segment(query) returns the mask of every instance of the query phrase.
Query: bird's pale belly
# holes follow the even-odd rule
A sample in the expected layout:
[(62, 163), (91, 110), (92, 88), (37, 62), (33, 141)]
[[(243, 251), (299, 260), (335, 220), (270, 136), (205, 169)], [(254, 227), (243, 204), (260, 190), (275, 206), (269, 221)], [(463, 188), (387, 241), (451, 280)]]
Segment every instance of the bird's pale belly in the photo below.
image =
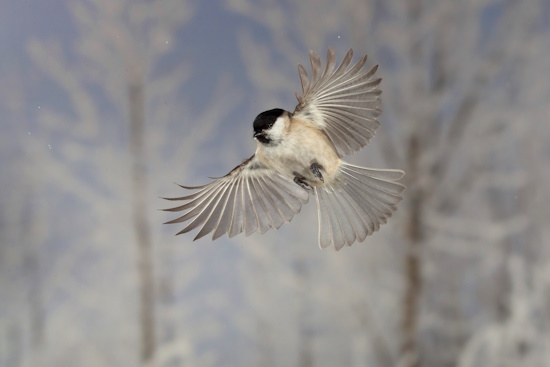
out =
[[(334, 149), (328, 140), (323, 136), (309, 133), (308, 135), (298, 135), (293, 139), (288, 139), (276, 146), (262, 150), (261, 159), (264, 163), (285, 176), (292, 179), (297, 176), (313, 186), (331, 183), (338, 171), (340, 161)], [(320, 171), (323, 177), (323, 181), (321, 181), (311, 172), (311, 164), (316, 163), (322, 167)]]

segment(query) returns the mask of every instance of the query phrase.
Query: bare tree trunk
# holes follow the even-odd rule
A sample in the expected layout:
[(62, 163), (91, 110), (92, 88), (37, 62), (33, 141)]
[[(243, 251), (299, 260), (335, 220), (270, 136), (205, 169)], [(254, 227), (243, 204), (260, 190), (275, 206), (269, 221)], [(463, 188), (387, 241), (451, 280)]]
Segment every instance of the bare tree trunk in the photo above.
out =
[[(418, 176), (420, 152), (420, 139), (418, 131), (423, 129), (416, 129), (408, 142), (406, 169), (409, 185), (408, 191), (409, 203), (407, 217), (406, 237), (407, 249), (404, 268), (405, 282), (405, 291), (402, 308), (401, 333), (402, 338), (400, 350), (399, 365), (403, 367), (420, 367), (421, 365), (418, 351), (417, 338), (418, 310), (421, 288), (421, 263), (420, 254), (422, 202), (423, 204), (422, 189), (419, 184)], [(409, 0), (407, 4), (408, 8), (408, 16), (412, 29), (416, 29), (421, 18), (422, 10), (422, 2), (418, 0)], [(413, 37), (410, 47), (410, 55), (413, 65), (417, 66), (421, 64), (421, 48), (419, 37)], [(419, 76), (416, 76), (414, 84), (415, 90), (425, 92)], [(413, 121), (417, 128), (422, 125), (418, 121)], [(423, 117), (414, 116), (418, 119)]]
[(409, 142), (407, 171), (409, 180), (412, 184), (409, 188), (409, 202), (406, 235), (408, 247), (405, 262), (405, 274), (406, 280), (405, 289), (405, 293), (403, 301), (401, 330), (402, 334), (402, 343), (400, 353), (400, 366), (407, 367), (418, 367), (421, 365), (419, 357), (417, 342), (418, 308), (422, 286), (421, 273), (421, 269), (420, 246), (422, 238), (421, 227), (421, 222), (423, 195), (423, 190), (418, 184), (418, 172), (419, 148), (419, 140), (417, 136), (413, 136)]
[(138, 252), (137, 264), (139, 276), (140, 296), (141, 351), (140, 355), (141, 363), (145, 364), (152, 360), (155, 352), (154, 285), (152, 253), (152, 244), (150, 230), (147, 219), (146, 190), (147, 186), (146, 177), (146, 164), (144, 140), (145, 119), (144, 106), (144, 84), (142, 79), (130, 81), (128, 89), (130, 125), (130, 145), (132, 165), (133, 191), (133, 220), (136, 236)]

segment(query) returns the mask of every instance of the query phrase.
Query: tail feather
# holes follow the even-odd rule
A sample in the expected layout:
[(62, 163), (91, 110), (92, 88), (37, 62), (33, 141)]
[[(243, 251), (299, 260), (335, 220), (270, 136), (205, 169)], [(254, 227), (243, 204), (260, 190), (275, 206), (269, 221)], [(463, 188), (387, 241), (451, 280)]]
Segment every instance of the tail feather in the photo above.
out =
[(397, 209), (397, 205), (402, 198), (400, 194), (406, 187), (396, 182), (403, 177), (404, 172), (399, 170), (380, 170), (361, 167), (342, 162), (339, 175), (334, 184), (314, 188), (318, 206), (319, 226), (319, 244), (322, 249), (333, 245), (337, 251), (345, 245), (351, 246), (355, 241), (361, 242), (369, 235), (378, 230)]

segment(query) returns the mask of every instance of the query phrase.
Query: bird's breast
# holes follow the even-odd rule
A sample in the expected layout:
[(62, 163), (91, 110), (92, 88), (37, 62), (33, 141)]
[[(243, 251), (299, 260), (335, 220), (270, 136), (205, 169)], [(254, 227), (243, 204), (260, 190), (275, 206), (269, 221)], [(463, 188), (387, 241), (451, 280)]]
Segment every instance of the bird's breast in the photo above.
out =
[[(285, 139), (278, 145), (274, 147), (263, 147), (257, 151), (258, 156), (266, 165), (271, 167), (282, 174), (292, 179), (298, 174), (304, 178), (311, 185), (329, 184), (338, 172), (340, 161), (332, 144), (324, 134), (314, 127), (307, 123), (294, 123)], [(320, 182), (313, 174), (310, 168), (314, 162), (322, 166), (321, 172), (325, 182)]]

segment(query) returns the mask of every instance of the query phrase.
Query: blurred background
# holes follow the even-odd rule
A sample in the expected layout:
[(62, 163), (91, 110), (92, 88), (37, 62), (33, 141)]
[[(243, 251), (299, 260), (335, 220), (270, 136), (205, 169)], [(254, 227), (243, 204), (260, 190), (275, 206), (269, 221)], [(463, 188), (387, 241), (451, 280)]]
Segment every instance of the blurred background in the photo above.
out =
[[(116, 0), (3, 1), (0, 17), (0, 366), (409, 366), (550, 366), (550, 2), (546, 0), (406, 0), (280, 1)], [(174, 236), (182, 226), (161, 224), (175, 217), (159, 210), (171, 205), (158, 197), (182, 196), (185, 192), (172, 182), (188, 185), (208, 183), (207, 176), (221, 176), (253, 153), (252, 121), (259, 112), (277, 107), (293, 111), (300, 86), (296, 64), (308, 67), (310, 48), (324, 57), (328, 46), (333, 46), (340, 60), (350, 47), (357, 56), (369, 53), (368, 67), (379, 63), (384, 110), (377, 136), (367, 148), (347, 160), (359, 165), (405, 169), (407, 190), (395, 216), (372, 237), (339, 252), (318, 249), (316, 207), (312, 199), (292, 221), (276, 232), (192, 242), (193, 234)]]

